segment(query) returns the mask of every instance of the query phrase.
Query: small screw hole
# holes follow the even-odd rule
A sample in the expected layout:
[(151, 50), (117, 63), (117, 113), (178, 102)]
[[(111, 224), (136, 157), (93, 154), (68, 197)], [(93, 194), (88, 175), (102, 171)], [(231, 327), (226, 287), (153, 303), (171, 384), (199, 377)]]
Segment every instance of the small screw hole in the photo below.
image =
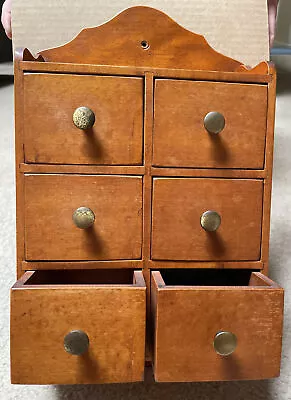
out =
[(144, 40), (142, 41), (141, 42), (141, 47), (145, 50), (147, 50), (150, 46), (148, 42)]

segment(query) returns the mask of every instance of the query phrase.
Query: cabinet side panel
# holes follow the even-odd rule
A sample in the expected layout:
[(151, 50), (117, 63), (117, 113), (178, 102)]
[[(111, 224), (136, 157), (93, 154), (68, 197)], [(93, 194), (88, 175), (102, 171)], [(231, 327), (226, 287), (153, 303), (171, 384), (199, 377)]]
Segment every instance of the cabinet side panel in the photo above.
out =
[(276, 97), (276, 71), (274, 66), (271, 66), (272, 80), (268, 85), (268, 100), (267, 123), (266, 145), (265, 154), (265, 169), (267, 173), (267, 176), (264, 182), (263, 212), (262, 225), (262, 234), (261, 257), (263, 264), (263, 273), (267, 275), (268, 274), (269, 252), (270, 228), (271, 203), (272, 189), (273, 156), (274, 148), (274, 131), (275, 119)]
[(24, 258), (25, 249), (24, 234), (24, 174), (20, 172), (19, 165), (24, 162), (24, 151), (23, 128), (23, 72), (20, 67), (20, 63), (22, 58), (20, 54), (16, 53), (15, 55), (14, 70), (14, 87), (15, 109), (15, 160), (16, 182), (16, 229), (17, 275), (18, 279), (21, 276), (22, 262)]

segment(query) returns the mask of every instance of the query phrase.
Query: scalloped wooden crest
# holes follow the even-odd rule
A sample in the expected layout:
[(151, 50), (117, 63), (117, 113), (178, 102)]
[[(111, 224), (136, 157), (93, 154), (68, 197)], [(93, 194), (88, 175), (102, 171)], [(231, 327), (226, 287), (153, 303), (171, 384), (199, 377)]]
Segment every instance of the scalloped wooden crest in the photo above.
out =
[(23, 61), (39, 61), (65, 63), (90, 64), (98, 65), (180, 69), (200, 70), (230, 72), (243, 72), (257, 74), (269, 74), (269, 63), (264, 61), (253, 68), (249, 68), (238, 61), (219, 53), (213, 49), (202, 35), (196, 34), (185, 29), (164, 13), (153, 8), (141, 6), (126, 9), (108, 22), (95, 28), (87, 28), (83, 30), (70, 42), (60, 47), (41, 51), (35, 59), (26, 48), (23, 53)]

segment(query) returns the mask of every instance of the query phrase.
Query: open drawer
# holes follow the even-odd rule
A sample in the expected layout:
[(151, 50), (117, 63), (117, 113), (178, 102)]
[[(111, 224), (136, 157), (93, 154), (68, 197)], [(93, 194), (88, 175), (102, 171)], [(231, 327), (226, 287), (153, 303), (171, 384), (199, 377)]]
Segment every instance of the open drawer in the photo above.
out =
[(156, 381), (165, 382), (238, 380), (243, 379), (263, 379), (278, 376), (280, 371), (283, 309), (283, 289), (261, 273), (242, 270), (165, 270), (151, 272), (151, 304), (154, 323), (154, 371)]
[(60, 271), (40, 271), (26, 272), (11, 290), (11, 383), (28, 384), (69, 384), (127, 382), (142, 381), (144, 372), (146, 288), (142, 272), (129, 270), (64, 270)]

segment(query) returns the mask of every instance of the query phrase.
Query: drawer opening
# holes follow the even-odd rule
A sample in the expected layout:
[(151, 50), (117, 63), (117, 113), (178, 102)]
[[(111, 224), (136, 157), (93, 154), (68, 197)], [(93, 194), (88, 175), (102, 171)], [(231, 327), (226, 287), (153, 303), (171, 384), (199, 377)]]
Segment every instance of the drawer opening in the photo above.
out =
[(46, 285), (124, 285), (129, 285), (144, 286), (144, 279), (141, 271), (137, 271), (130, 269), (100, 269), (96, 270), (43, 270), (28, 272), (25, 273), (20, 281), (23, 286)]
[(158, 272), (159, 276), (159, 282), (161, 286), (272, 286), (273, 282), (261, 273), (243, 269), (237, 270), (224, 270), (202, 269), (163, 269)]

